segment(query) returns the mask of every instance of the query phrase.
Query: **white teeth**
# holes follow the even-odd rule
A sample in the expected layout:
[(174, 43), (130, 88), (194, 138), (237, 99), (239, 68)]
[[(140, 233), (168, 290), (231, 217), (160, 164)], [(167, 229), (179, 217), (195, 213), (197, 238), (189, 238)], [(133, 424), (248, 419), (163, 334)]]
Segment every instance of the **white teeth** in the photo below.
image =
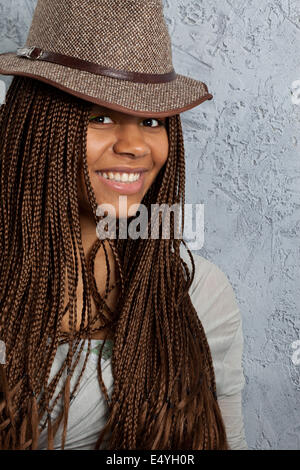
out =
[(118, 173), (108, 172), (108, 174), (104, 172), (100, 172), (100, 173), (103, 177), (107, 179), (112, 180), (119, 182), (124, 182), (129, 183), (137, 181), (140, 177), (140, 173)]

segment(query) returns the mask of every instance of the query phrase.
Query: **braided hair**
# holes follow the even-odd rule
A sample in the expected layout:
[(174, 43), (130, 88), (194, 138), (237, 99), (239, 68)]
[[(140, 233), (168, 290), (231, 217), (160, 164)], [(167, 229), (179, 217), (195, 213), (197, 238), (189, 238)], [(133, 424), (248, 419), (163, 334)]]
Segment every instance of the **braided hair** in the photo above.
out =
[[(89, 356), (93, 321), (91, 317), (91, 297), (97, 305), (97, 314), (114, 339), (112, 356), (113, 390), (110, 400), (101, 373), (101, 348), (97, 369), (98, 380), (109, 410), (106, 425), (101, 429), (94, 449), (99, 449), (106, 436), (108, 450), (131, 449), (228, 449), (225, 427), (217, 400), (213, 363), (205, 332), (188, 293), (194, 278), (195, 266), (192, 254), (186, 246), (192, 265), (191, 272), (179, 252), (183, 239), (171, 237), (167, 239), (97, 239), (86, 257), (82, 245), (78, 207), (77, 174), (81, 160), (89, 202), (97, 223), (97, 203), (88, 175), (86, 151), (90, 104), (45, 83), (27, 77), (15, 76), (8, 90), (5, 103), (0, 107), (0, 186), (1, 195), (0, 222), (0, 337), (6, 348), (6, 364), (0, 364), (0, 449), (37, 449), (42, 424), (48, 428), (48, 449), (54, 449), (54, 438), (59, 426), (63, 422), (62, 449), (65, 445), (70, 402), (77, 390)], [(152, 204), (181, 204), (184, 219), (185, 185), (185, 161), (183, 137), (180, 116), (175, 114), (167, 119), (169, 146), (168, 159), (141, 202), (148, 207)], [(76, 288), (79, 276), (77, 250), (80, 256), (83, 290), (84, 316), (87, 309), (87, 326), (64, 337), (59, 329), (66, 310), (64, 306), (64, 286), (67, 277), (68, 286), (70, 326), (76, 318)], [(104, 297), (100, 296), (95, 282), (93, 268), (95, 257), (102, 248), (105, 253), (108, 277)], [(82, 345), (74, 362), (74, 341), (78, 345), (83, 334), (89, 339), (88, 349), (82, 370), (71, 394), (70, 380), (82, 352)], [(59, 344), (64, 341), (69, 343), (68, 354), (61, 368), (48, 384), (50, 372)], [(118, 270), (118, 281), (111, 287), (107, 247), (111, 248)], [(111, 311), (105, 301), (108, 294), (118, 284), (120, 288), (117, 308)], [(54, 403), (49, 407), (58, 382), (66, 369), (68, 376)], [(51, 412), (60, 396), (64, 402), (57, 420), (51, 420)], [(47, 421), (40, 423), (45, 412)], [(110, 313), (109, 322), (105, 310)]]

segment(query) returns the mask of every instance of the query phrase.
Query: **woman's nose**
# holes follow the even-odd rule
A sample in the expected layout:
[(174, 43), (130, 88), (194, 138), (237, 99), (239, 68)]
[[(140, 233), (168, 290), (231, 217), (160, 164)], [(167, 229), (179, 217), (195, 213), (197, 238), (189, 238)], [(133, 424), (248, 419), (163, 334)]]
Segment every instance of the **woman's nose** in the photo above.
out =
[(119, 154), (126, 155), (130, 157), (143, 157), (150, 153), (150, 148), (145, 139), (143, 131), (138, 124), (126, 124), (119, 126), (116, 132), (116, 139), (113, 147), (114, 153)]

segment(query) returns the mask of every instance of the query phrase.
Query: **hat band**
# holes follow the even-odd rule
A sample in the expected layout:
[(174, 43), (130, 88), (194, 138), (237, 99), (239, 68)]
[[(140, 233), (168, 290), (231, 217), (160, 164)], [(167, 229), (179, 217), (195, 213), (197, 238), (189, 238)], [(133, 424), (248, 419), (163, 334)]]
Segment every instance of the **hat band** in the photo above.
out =
[(164, 74), (153, 74), (141, 73), (126, 71), (104, 67), (98, 64), (62, 54), (43, 50), (37, 47), (33, 46), (31, 47), (26, 47), (17, 49), (17, 56), (37, 60), (47, 61), (68, 67), (92, 73), (122, 80), (126, 80), (138, 83), (163, 83), (173, 81), (177, 76), (174, 68), (171, 72)]

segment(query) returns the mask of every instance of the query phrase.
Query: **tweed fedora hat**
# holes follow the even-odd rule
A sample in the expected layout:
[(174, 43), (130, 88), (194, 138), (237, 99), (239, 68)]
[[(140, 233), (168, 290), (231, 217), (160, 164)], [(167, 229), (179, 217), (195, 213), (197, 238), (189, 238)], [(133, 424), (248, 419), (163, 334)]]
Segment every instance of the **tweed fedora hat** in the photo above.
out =
[(190, 109), (213, 97), (204, 82), (176, 73), (173, 67), (170, 35), (164, 17), (162, 0), (38, 0), (27, 39), (23, 47), (14, 52), (0, 54), (0, 74), (28, 76), (49, 84), (87, 101), (122, 112), (138, 116), (170, 116)]

